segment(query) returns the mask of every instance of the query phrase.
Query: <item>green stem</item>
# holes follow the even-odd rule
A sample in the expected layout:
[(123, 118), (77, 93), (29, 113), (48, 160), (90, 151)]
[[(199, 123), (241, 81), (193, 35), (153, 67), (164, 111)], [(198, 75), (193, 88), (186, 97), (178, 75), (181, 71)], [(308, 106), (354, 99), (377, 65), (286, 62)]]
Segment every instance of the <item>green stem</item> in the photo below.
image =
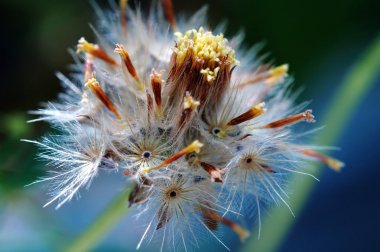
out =
[(122, 192), (90, 226), (76, 239), (63, 250), (66, 252), (77, 252), (88, 251), (95, 247), (117, 222), (127, 213), (128, 209), (127, 205), (129, 196), (131, 191), (131, 187)]
[[(345, 127), (349, 122), (352, 115), (356, 112), (355, 110), (360, 102), (371, 87), (375, 83), (375, 79), (380, 72), (380, 36), (378, 36), (374, 42), (359, 61), (353, 67), (346, 77), (332, 102), (326, 115), (322, 121), (322, 124), (327, 126), (326, 130), (321, 131), (314, 143), (322, 145), (334, 145), (340, 138)], [(287, 208), (282, 208), (278, 207), (273, 209), (265, 220), (264, 218), (260, 240), (256, 240), (257, 234), (252, 235), (252, 237), (243, 249), (243, 251), (259, 251), (264, 252), (277, 251), (294, 222), (294, 218), (290, 214)], [(315, 183), (314, 180), (305, 179), (301, 180), (293, 177), (289, 187), (292, 188), (293, 193), (289, 203), (296, 215), (301, 211)], [(320, 168), (315, 170), (320, 172)]]

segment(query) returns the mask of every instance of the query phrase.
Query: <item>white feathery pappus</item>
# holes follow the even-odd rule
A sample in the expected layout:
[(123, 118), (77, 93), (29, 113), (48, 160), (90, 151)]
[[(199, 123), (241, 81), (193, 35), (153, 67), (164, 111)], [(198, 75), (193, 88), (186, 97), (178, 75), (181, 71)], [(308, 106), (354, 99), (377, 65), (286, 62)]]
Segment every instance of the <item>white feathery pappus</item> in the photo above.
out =
[(127, 7), (127, 0), (121, 0), (119, 9), (115, 7), (108, 13), (95, 6), (100, 23), (96, 32), (98, 43), (92, 43), (83, 38), (78, 41), (73, 78), (58, 74), (64, 89), (58, 101), (49, 103), (42, 109), (31, 112), (40, 117), (31, 121), (47, 121), (60, 130), (62, 135), (45, 137), (40, 141), (24, 140), (38, 145), (41, 149), (39, 156), (55, 169), (49, 175), (36, 181), (49, 183), (51, 198), (46, 205), (57, 202), (57, 208), (73, 198), (82, 187), (88, 187), (95, 176), (103, 176), (101, 169), (113, 170), (128, 178), (128, 182), (134, 186), (126, 204), (138, 211), (138, 220), (146, 224), (137, 248), (159, 236), (161, 251), (181, 249), (201, 248), (201, 241), (198, 233), (202, 230), (224, 247), (229, 248), (216, 233), (222, 225), (230, 229), (243, 241), (250, 233), (243, 227), (246, 220), (257, 220), (261, 229), (261, 206), (276, 204), (291, 208), (287, 201), (288, 195), (286, 185), (290, 175), (296, 174), (316, 177), (302, 169), (308, 159), (320, 161), (338, 172), (344, 164), (317, 151), (318, 147), (310, 147), (301, 142), (305, 133), (293, 126), (302, 123), (311, 123), (315, 121), (311, 109), (305, 108), (307, 104), (295, 105), (294, 99), (289, 93), (288, 64), (274, 66), (258, 56), (258, 47), (248, 50), (241, 49), (242, 33), (227, 41), (223, 34), (223, 26), (212, 30), (207, 26), (206, 9), (202, 9), (189, 18), (176, 19), (171, 0), (163, 0), (153, 5), (148, 15)]

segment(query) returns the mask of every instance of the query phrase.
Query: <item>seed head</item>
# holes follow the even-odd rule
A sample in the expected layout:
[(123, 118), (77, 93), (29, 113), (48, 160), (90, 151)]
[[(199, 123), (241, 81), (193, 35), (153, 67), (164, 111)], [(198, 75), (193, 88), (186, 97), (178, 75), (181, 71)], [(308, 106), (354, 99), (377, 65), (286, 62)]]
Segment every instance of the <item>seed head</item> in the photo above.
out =
[(260, 232), (262, 207), (273, 203), (291, 208), (287, 201), (287, 183), (291, 174), (305, 175), (316, 179), (313, 175), (302, 170), (307, 159), (317, 160), (339, 171), (344, 164), (305, 145), (302, 141), (305, 133), (293, 126), (303, 123), (314, 123), (315, 119), (310, 109), (302, 110), (305, 106), (295, 106), (288, 89), (290, 83), (287, 64), (276, 66), (256, 60), (258, 56), (241, 49), (237, 37), (227, 41), (222, 32), (216, 33), (206, 28), (207, 21), (204, 12), (200, 12), (188, 21), (176, 21), (171, 0), (162, 0), (164, 16), (156, 5), (146, 18), (138, 11), (127, 10), (127, 1), (121, 0), (120, 11), (102, 14), (101, 31), (99, 44), (93, 44), (82, 38), (78, 41), (77, 52), (82, 62), (76, 63), (71, 80), (58, 73), (64, 89), (58, 101), (50, 103), (47, 107), (31, 113), (41, 116), (33, 121), (47, 121), (60, 130), (62, 135), (45, 138), (41, 141), (31, 141), (42, 148), (40, 155), (54, 169), (50, 176), (42, 178), (36, 182), (50, 182), (50, 193), (52, 197), (46, 205), (58, 201), (57, 208), (74, 197), (82, 187), (88, 187), (93, 178), (105, 176), (104, 171), (120, 172), (133, 188), (127, 203), (136, 213), (138, 225), (145, 224), (140, 241), (136, 242), (137, 248), (158, 238), (161, 251), (174, 250), (180, 246), (185, 250), (193, 250), (191, 246), (201, 248), (201, 238), (210, 237), (228, 250), (228, 246), (215, 234), (222, 228), (229, 228), (243, 241), (250, 234), (241, 223), (256, 221)]

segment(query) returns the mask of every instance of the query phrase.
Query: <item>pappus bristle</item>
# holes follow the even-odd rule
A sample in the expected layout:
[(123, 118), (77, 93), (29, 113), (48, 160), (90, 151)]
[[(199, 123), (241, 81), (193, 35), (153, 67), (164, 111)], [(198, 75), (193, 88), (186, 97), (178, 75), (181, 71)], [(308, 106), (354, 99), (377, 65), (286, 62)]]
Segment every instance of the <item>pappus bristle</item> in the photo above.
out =
[(97, 174), (105, 154), (106, 148), (106, 143), (107, 139), (104, 134), (100, 129), (94, 130), (95, 129), (84, 130), (86, 126), (82, 126), (77, 123), (73, 123), (62, 126), (62, 130), (69, 135), (62, 135), (58, 137), (46, 137), (41, 142), (24, 140), (35, 144), (42, 149), (39, 157), (47, 160), (52, 165), (58, 168), (57, 170), (51, 171), (50, 176), (44, 177), (33, 183), (45, 182), (49, 182), (51, 198), (44, 206), (48, 206), (55, 201), (58, 201), (56, 208), (58, 208), (68, 201), (72, 199), (82, 187), (88, 187), (92, 180)]
[[(178, 246), (187, 251), (191, 243), (199, 248), (201, 238), (207, 237), (212, 237), (223, 246), (228, 249), (228, 248), (217, 236), (204, 218), (205, 211), (216, 213), (221, 212), (224, 210), (215, 203), (216, 199), (206, 180), (195, 179), (191, 173), (168, 173), (169, 177), (153, 180), (153, 185), (147, 200), (140, 207), (139, 212), (144, 212), (143, 216), (139, 215), (139, 219), (144, 218), (145, 222), (148, 221), (144, 232), (137, 246), (138, 250), (145, 240), (150, 243), (156, 236), (158, 245), (161, 252), (168, 249), (175, 250)], [(215, 218), (216, 221), (220, 223), (220, 219)], [(201, 231), (201, 237), (199, 235)]]

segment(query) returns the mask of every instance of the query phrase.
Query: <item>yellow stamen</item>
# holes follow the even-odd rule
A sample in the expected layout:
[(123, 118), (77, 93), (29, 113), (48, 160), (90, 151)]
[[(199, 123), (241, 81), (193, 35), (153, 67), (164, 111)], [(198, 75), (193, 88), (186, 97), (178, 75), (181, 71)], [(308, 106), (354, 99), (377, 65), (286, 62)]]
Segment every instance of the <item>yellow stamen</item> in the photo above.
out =
[(218, 67), (217, 66), (214, 70), (210, 70), (210, 68), (203, 69), (199, 72), (202, 74), (206, 76), (208, 82), (210, 83), (216, 79), (218, 73), (220, 68)]
[(103, 60), (108, 63), (112, 65), (117, 65), (117, 62), (102, 49), (97, 45), (95, 44), (89, 43), (83, 36), (78, 42), (77, 49), (77, 53), (84, 52), (89, 54), (95, 57)]
[(191, 120), (192, 117), (194, 113), (193, 112), (197, 109), (200, 104), (200, 102), (194, 99), (190, 94), (191, 93), (187, 91), (185, 97), (184, 96), (183, 108), (182, 112), (180, 115), (178, 123), (177, 131), (178, 133), (182, 132), (182, 130), (186, 128), (185, 126), (190, 124)]
[(117, 110), (115, 106), (112, 102), (109, 97), (101, 87), (99, 83), (95, 78), (95, 74), (93, 74), (93, 77), (86, 82), (85, 87), (89, 87), (91, 90), (104, 105), (119, 119), (121, 119), (121, 116)]
[[(232, 48), (227, 45), (228, 40), (224, 38), (223, 34), (214, 35), (209, 31), (205, 31), (202, 26), (198, 31), (194, 29), (187, 31), (184, 35), (178, 31), (174, 34), (177, 38), (177, 44), (173, 51), (176, 53), (178, 63), (182, 63), (184, 60), (189, 50), (193, 54), (195, 58), (205, 61), (212, 65), (221, 61), (225, 61), (231, 64), (239, 65), (239, 61), (235, 59), (235, 52)], [(209, 70), (214, 71), (214, 68)]]
[(230, 121), (228, 122), (227, 126), (230, 126), (237, 125), (246, 121), (250, 120), (263, 114), (266, 110), (264, 109), (265, 103), (263, 102), (255, 106), (254, 106), (250, 109), (244, 113), (234, 118)]
[(116, 46), (114, 50), (114, 52), (119, 54), (122, 60), (130, 75), (134, 78), (138, 85), (138, 89), (141, 91), (144, 90), (144, 85), (140, 79), (137, 72), (135, 67), (134, 66), (128, 53), (121, 44), (116, 44)]
[(185, 110), (189, 109), (193, 111), (200, 105), (200, 102), (195, 100), (190, 94), (189, 92), (186, 92), (186, 95), (184, 99), (184, 108)]
[(270, 87), (272, 87), (277, 84), (283, 82), (285, 77), (288, 75), (289, 66), (288, 64), (284, 64), (282, 65), (277, 67), (270, 70), (269, 71), (269, 78), (266, 79), (265, 83)]
[(189, 153), (194, 152), (199, 153), (203, 145), (202, 143), (197, 140), (195, 140), (189, 145), (185, 148), (166, 159), (160, 164), (156, 166), (143, 168), (140, 170), (142, 173), (146, 173), (163, 167), (168, 165), (177, 160), (183, 156)]

